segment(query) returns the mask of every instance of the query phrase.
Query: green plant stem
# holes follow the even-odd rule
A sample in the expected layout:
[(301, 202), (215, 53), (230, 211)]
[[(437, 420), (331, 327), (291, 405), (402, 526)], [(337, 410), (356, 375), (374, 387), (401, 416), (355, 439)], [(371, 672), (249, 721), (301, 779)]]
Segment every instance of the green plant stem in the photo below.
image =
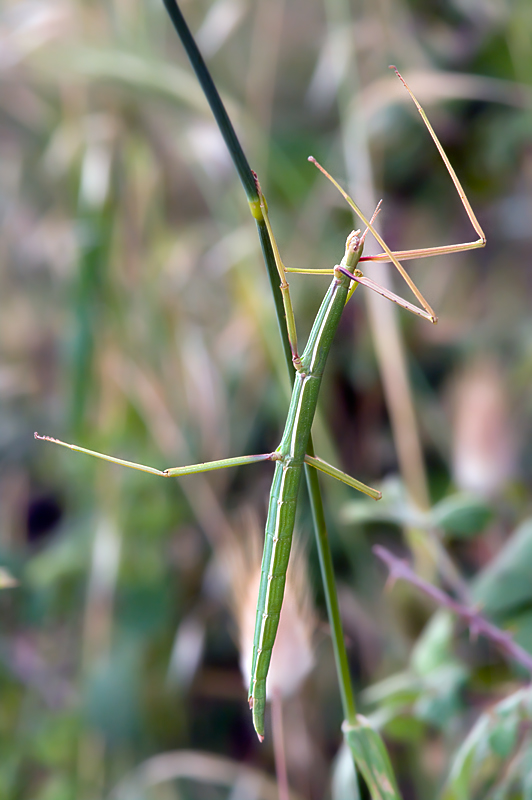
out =
[(230, 154), (246, 195), (252, 215), (256, 223), (262, 251), (272, 291), (281, 339), (289, 370), (291, 382), (293, 382), (292, 355), (286, 331), (283, 302), (279, 286), (279, 278), (271, 243), (264, 218), (262, 214), (255, 176), (244, 153), (224, 105), (203, 58), (180, 10), (176, 0), (162, 0), (179, 36), (214, 116), (216, 122)]
[[(305, 465), (305, 475), (310, 502), (320, 566), (336, 665), (344, 717), (347, 722), (352, 725), (356, 725), (356, 710), (340, 613), (333, 566), (318, 476), (316, 472), (312, 467)], [(308, 442), (307, 452), (311, 457), (315, 454), (311, 435)]]
[[(290, 344), (288, 338), (278, 274), (271, 242), (262, 213), (254, 174), (249, 165), (225, 108), (202, 56), (183, 16), (175, 0), (163, 0), (166, 8), (183, 45), (210, 106), (244, 188), (251, 212), (256, 222), (263, 255), (271, 286), (282, 344), (291, 384), (295, 381)], [(344, 717), (351, 724), (356, 724), (356, 712), (340, 615), (333, 567), (318, 478), (312, 467), (305, 466), (306, 480), (310, 499), (316, 539), (339, 683)], [(307, 452), (314, 457), (313, 438), (309, 436)]]
[(285, 314), (283, 300), (279, 282), (279, 277), (270, 238), (265, 221), (255, 219), (264, 260), (266, 267), (274, 303), (279, 332), (283, 349), (284, 356), (288, 371), (291, 386), (293, 386), (295, 375), (292, 359), (292, 354), (285, 321)]
[(223, 103), (203, 58), (177, 3), (173, 0), (163, 0), (168, 13), (179, 36), (214, 116), (244, 188), (249, 203), (259, 200), (254, 177)]

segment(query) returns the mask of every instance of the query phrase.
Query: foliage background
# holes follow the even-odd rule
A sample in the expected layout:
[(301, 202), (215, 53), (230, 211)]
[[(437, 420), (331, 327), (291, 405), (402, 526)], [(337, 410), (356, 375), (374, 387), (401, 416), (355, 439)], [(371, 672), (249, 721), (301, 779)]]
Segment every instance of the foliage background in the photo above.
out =
[[(0, 594), (0, 798), (101, 798), (145, 759), (167, 751), (217, 752), (236, 763), (230, 789), (184, 779), (146, 789), (142, 797), (236, 797), (240, 763), (271, 771), (272, 750), (255, 742), (239, 670), (220, 549), (248, 506), (265, 516), (269, 466), (169, 482), (112, 467), (33, 441), (34, 429), (161, 468), (275, 448), (287, 406), (287, 381), (252, 219), (205, 102), (160, 2), (4, 2), (0, 12), (0, 182), (0, 562), (20, 583)], [(433, 505), (452, 495), (454, 516), (419, 517), (398, 480), (397, 451), (379, 375), (393, 351), (376, 356), (361, 289), (345, 316), (328, 368), (316, 431), (317, 452), (370, 484), (387, 480), (389, 502), (378, 521), (343, 488), (323, 482), (351, 665), (362, 709), (383, 726), (405, 798), (531, 797), (528, 700), (509, 713), (492, 712), (467, 760), (457, 761), (457, 750), (481, 713), (522, 685), (523, 676), (484, 642), (472, 643), (463, 631), (404, 584), (383, 595), (384, 575), (370, 549), (378, 541), (403, 554), (434, 530), (489, 614), (532, 650), (532, 527), (530, 523), (532, 333), (529, 320), (532, 153), (532, 7), (525, 1), (391, 2), (191, 0), (183, 5), (269, 200), (272, 222), (287, 265), (330, 267), (340, 258), (352, 221), (340, 199), (305, 159), (312, 153), (348, 185), (368, 213), (374, 193), (384, 197), (383, 234), (394, 249), (469, 240), (469, 224), (423, 125), (387, 66), (396, 62), (424, 104), (489, 237), (486, 250), (412, 264), (411, 273), (441, 318), (437, 327), (399, 315)], [(302, 797), (325, 797), (330, 790), (332, 758), (339, 748), (341, 715), (328, 632), (325, 627), (316, 633), (316, 671), (286, 714), (291, 782)], [(325, 286), (323, 280), (294, 277), (291, 283), (303, 340)], [(319, 614), (325, 617), (308, 513), (303, 507), (300, 522)], [(416, 551), (417, 566), (437, 582), (437, 568)], [(220, 774), (213, 759), (202, 770), (203, 777)]]

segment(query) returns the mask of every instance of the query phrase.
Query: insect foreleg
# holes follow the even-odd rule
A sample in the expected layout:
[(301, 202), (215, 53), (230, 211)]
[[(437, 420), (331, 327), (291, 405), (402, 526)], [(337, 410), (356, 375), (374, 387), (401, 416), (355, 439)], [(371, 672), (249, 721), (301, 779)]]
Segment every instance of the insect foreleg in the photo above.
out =
[(33, 436), (37, 439), (50, 442), (87, 455), (125, 467), (164, 477), (179, 477), (226, 468), (233, 467), (270, 460), (277, 461), (277, 453), (271, 453), (243, 456), (179, 467), (175, 467), (161, 470), (134, 462), (132, 462), (94, 451), (47, 436), (40, 435), (36, 432)]

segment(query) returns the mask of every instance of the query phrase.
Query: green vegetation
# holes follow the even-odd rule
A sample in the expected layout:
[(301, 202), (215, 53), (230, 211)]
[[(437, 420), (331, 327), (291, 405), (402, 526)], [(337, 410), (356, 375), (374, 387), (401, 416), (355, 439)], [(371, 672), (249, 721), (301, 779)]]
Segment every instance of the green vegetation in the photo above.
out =
[[(259, 747), (252, 732), (230, 614), (222, 549), (229, 536), (245, 537), (242, 508), (251, 506), (263, 518), (271, 471), (267, 464), (168, 481), (126, 471), (32, 441), (33, 429), (160, 468), (270, 450), (276, 445), (287, 408), (288, 383), (254, 225), (224, 147), (161, 4), (3, 4), (2, 127), (2, 268), (0, 272), (0, 544), (2, 627), (0, 634), (0, 798), (88, 798), (114, 796), (162, 798), (276, 797), (274, 785), (241, 789), (272, 770), (271, 742)], [(530, 183), (531, 21), (527, 4), (426, 9), (394, 3), (389, 9), (358, 9), (352, 19), (342, 3), (186, 3), (184, 8), (267, 196), (272, 224), (287, 267), (331, 267), (353, 223), (341, 200), (305, 159), (312, 152), (344, 181), (367, 214), (383, 193), (382, 234), (394, 250), (466, 241), (469, 222), (406, 94), (385, 69), (390, 61), (400, 66), (434, 123), (488, 236), (488, 249), (406, 265), (441, 320), (436, 328), (370, 302), (366, 313), (360, 290), (346, 311), (331, 357), (314, 435), (319, 455), (369, 483), (382, 483), (383, 505), (353, 500), (352, 491), (325, 479), (322, 485), (357, 707), (385, 739), (403, 798), (528, 798), (532, 793), (531, 699), (526, 671), (482, 637), (470, 639), (465, 625), (404, 581), (383, 594), (385, 572), (370, 548), (377, 542), (412, 562), (417, 575), (513, 632), (519, 645), (532, 653), (532, 528), (530, 522), (530, 330), (527, 318)], [(329, 632), (316, 637), (316, 666), (299, 698), (287, 701), (285, 738), (290, 783), (300, 797), (357, 797), (360, 790), (339, 755), (341, 710)], [(297, 320), (313, 319), (328, 279), (290, 277)], [(318, 614), (326, 617), (309, 511), (302, 502), (297, 526), (306, 545)], [(348, 726), (345, 738), (365, 756), (387, 760), (376, 736)]]

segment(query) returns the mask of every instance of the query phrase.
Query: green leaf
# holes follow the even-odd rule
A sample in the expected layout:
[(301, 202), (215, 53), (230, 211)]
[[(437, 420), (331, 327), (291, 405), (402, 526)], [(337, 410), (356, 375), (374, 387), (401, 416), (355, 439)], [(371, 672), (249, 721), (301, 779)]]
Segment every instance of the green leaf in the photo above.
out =
[(523, 754), (522, 782), (523, 800), (532, 800), (532, 742), (529, 742)]
[[(447, 785), (442, 796), (443, 800), (470, 800), (478, 792), (483, 791), (489, 780), (495, 779), (502, 774), (504, 762), (511, 758), (516, 744), (520, 721), (530, 719), (532, 692), (529, 686), (512, 694), (480, 716), (456, 754), (452, 764)], [(523, 778), (528, 768), (523, 760)]]
[(444, 800), (470, 800), (470, 788), (475, 771), (476, 765), (486, 753), (489, 721), (486, 715), (482, 715), (474, 726), (457, 752), (452, 765), (448, 785), (443, 796)]
[(346, 743), (344, 741), (334, 761), (332, 774), (331, 791), (331, 796), (332, 800), (361, 800), (360, 791), (352, 754)]
[(443, 529), (448, 538), (466, 538), (474, 536), (482, 532), (493, 516), (493, 512), (483, 499), (465, 493), (458, 493), (445, 498), (434, 506), (431, 511), (431, 515), (434, 525)]
[(387, 738), (391, 739), (397, 742), (410, 743), (414, 745), (422, 746), (423, 738), (426, 733), (427, 727), (424, 721), (413, 716), (408, 716), (404, 711), (403, 713), (391, 719), (386, 725), (385, 730)]
[(517, 529), (508, 540), (504, 546), (477, 579), (473, 588), (473, 595), (476, 602), (480, 604), (485, 614), (489, 616), (508, 612), (512, 609), (532, 601), (532, 519), (526, 519)]
[(422, 676), (426, 676), (438, 668), (445, 665), (454, 660), (453, 651), (454, 621), (452, 615), (446, 610), (441, 609), (435, 613), (424, 628), (415, 645), (411, 657), (411, 664), (416, 673)]
[(423, 692), (414, 705), (415, 714), (421, 719), (429, 722), (436, 727), (445, 728), (453, 716), (459, 711), (461, 703), (460, 696), (461, 690), (467, 678), (467, 671), (462, 664), (454, 661), (437, 668), (429, 675), (424, 678), (425, 687)]
[(516, 744), (519, 726), (519, 719), (515, 714), (506, 719), (502, 719), (500, 723), (490, 733), (488, 738), (489, 744), (493, 752), (501, 758), (506, 760), (512, 752)]
[(378, 503), (364, 499), (352, 501), (344, 506), (341, 513), (342, 521), (346, 523), (379, 522), (387, 522), (401, 526), (426, 529), (428, 517), (411, 503), (402, 482), (394, 477), (385, 481), (381, 486), (382, 498)]
[(361, 697), (364, 703), (370, 704), (401, 703), (408, 703), (416, 699), (422, 686), (419, 676), (409, 671), (404, 671), (392, 675), (370, 686), (361, 693)]
[(345, 505), (342, 511), (343, 521), (347, 523), (378, 522), (386, 522), (398, 525), (426, 530), (440, 527), (448, 538), (467, 538), (481, 533), (493, 516), (492, 508), (482, 499), (467, 493), (456, 493), (440, 501), (428, 513), (420, 511), (410, 500), (401, 481), (393, 477), (382, 484), (382, 500), (377, 504), (358, 499)]
[(532, 653), (532, 609), (528, 608), (521, 613), (515, 614), (511, 614), (509, 618), (505, 622), (512, 633), (514, 640), (522, 647), (530, 653)]
[(342, 728), (345, 740), (351, 751), (353, 758), (369, 789), (372, 800), (400, 800), (400, 795), (391, 763), (385, 746), (379, 734), (371, 725), (368, 719), (361, 715), (357, 715), (357, 725), (353, 726), (344, 721)]

